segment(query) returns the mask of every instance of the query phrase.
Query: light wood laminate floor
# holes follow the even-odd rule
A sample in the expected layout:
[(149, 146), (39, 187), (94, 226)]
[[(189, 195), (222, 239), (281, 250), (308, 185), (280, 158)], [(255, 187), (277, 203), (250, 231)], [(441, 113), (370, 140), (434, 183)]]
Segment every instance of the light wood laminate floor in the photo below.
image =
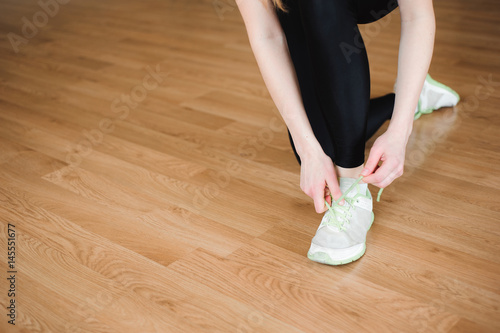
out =
[[(287, 134), (263, 82), (249, 45), (242, 19), (232, 0), (167, 0), (123, 1), (74, 0), (47, 9), (51, 15), (45, 15), (37, 1), (4, 0), (0, 1), (0, 259), (2, 271), (0, 282), (0, 332), (461, 332), (500, 332), (500, 6), (498, 1), (435, 0), (438, 33), (430, 75), (455, 89), (463, 98), (458, 107), (439, 110), (416, 121), (408, 147), (405, 175), (385, 190), (380, 203), (374, 203), (375, 222), (367, 238), (367, 253), (357, 262), (336, 268), (308, 261), (306, 254), (321, 217), (299, 187), (299, 168), (288, 142)], [(362, 28), (370, 59), (373, 97), (391, 91), (396, 74), (400, 20), (398, 10), (381, 21)], [(16, 326), (7, 324), (8, 288), (8, 224), (15, 225)]]

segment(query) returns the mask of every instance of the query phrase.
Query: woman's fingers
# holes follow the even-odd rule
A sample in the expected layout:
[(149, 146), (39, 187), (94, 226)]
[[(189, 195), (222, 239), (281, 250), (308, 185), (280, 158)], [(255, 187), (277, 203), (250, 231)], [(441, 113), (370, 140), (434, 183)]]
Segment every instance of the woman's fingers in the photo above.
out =
[[(405, 150), (404, 144), (393, 138), (386, 132), (376, 140), (371, 150), (365, 167), (361, 174), (365, 183), (370, 183), (381, 188), (385, 188), (386, 187), (403, 174)], [(382, 163), (377, 169), (377, 167), (380, 162)]]
[(376, 169), (381, 158), (383, 154), (381, 151), (380, 151), (375, 147), (373, 147), (370, 151), (368, 159), (362, 172), (361, 175), (365, 177), (372, 174), (375, 170)]
[(325, 211), (326, 211), (327, 208), (324, 202), (325, 198), (325, 189), (323, 186), (323, 188), (320, 192), (319, 188), (315, 193), (313, 197), (315, 209), (317, 213), (321, 213)]
[[(337, 200), (341, 197), (342, 193), (340, 189), (338, 181), (335, 174), (333, 173), (328, 176), (327, 177), (327, 185), (329, 189), (331, 195), (332, 201), (336, 201)], [(343, 204), (343, 201), (340, 203)], [(331, 205), (331, 202), (328, 203)]]
[(390, 166), (389, 166), (388, 162), (386, 162), (382, 164), (380, 168), (378, 168), (376, 172), (370, 175), (363, 178), (364, 183), (369, 183), (379, 187), (382, 187), (378, 185), (383, 181), (389, 176), (392, 171)]
[(325, 196), (325, 200), (330, 206), (332, 201), (332, 196), (330, 191), (327, 185), (325, 188), (325, 193), (324, 198)]
[(391, 184), (397, 177), (396, 172), (394, 171), (389, 175), (388, 175), (384, 180), (379, 183), (374, 186), (376, 186), (380, 188), (384, 188)]
[(398, 169), (397, 168), (393, 168), (387, 176), (377, 183), (372, 183), (376, 186), (382, 188), (384, 188), (391, 184), (393, 181), (402, 175), (402, 172), (398, 171)]
[(402, 168), (403, 168), (402, 164), (397, 161), (391, 160), (393, 159), (388, 159), (382, 163), (381, 167), (376, 170), (376, 172), (370, 175), (363, 178), (363, 182), (370, 183), (381, 188), (385, 188), (394, 181), (394, 180), (402, 175)]
[(312, 198), (314, 202), (314, 206), (317, 213), (321, 213), (327, 210), (327, 206), (325, 204), (325, 199), (330, 206), (333, 200), (337, 200), (342, 194), (340, 190), (333, 163), (330, 157), (324, 154), (319, 156), (313, 156), (302, 160), (300, 181), (301, 187), (305, 194)]
[(340, 190), (338, 182), (334, 174), (330, 174), (332, 175), (327, 176), (327, 182), (325, 185), (321, 185), (314, 189), (313, 198), (316, 212), (321, 213), (326, 212), (327, 208), (325, 204), (325, 199), (330, 206), (333, 201), (337, 200), (342, 194)]

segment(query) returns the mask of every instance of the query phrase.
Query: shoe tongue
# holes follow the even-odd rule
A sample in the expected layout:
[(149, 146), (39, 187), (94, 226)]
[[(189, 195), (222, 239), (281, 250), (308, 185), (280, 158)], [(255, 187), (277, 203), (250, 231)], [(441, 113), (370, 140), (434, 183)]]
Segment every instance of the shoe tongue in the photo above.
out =
[[(339, 186), (342, 193), (345, 193), (353, 184), (357, 182), (357, 179), (351, 178), (340, 178), (339, 182)], [(352, 197), (359, 193), (365, 194), (366, 193), (368, 184), (360, 182), (358, 185), (353, 188), (346, 196), (348, 197)]]

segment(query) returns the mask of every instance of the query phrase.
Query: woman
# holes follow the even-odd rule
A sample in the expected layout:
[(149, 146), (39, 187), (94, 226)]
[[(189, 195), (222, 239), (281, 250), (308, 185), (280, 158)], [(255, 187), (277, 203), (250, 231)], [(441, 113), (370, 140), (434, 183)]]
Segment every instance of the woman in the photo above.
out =
[[(300, 181), (301, 189), (314, 200), (315, 209), (319, 213), (326, 212), (312, 242), (308, 255), (311, 260), (332, 265), (344, 264), (358, 259), (364, 254), (366, 235), (373, 221), (372, 198), (367, 187), (368, 182), (383, 189), (403, 173), (406, 145), (411, 132), (414, 118), (443, 106), (454, 106), (460, 98), (453, 90), (431, 79), (427, 74), (432, 55), (435, 30), (435, 23), (432, 0), (365, 0), (236, 0), (247, 30), (251, 46), (267, 87), (288, 128), (293, 149), (301, 166)], [(357, 25), (377, 21), (399, 5), (401, 14), (401, 32), (396, 93), (370, 100), (370, 83), (368, 61), (365, 48)], [(364, 165), (365, 143), (387, 119), (391, 119), (387, 131), (376, 140)]]

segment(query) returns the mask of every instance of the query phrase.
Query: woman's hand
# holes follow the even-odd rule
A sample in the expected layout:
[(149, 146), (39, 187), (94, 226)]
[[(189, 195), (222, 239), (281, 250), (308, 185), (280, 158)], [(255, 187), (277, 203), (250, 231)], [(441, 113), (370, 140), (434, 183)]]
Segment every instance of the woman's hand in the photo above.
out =
[[(396, 87), (396, 95), (394, 109), (388, 130), (376, 140), (370, 152), (365, 168), (361, 174), (364, 176), (363, 181), (382, 188), (386, 187), (403, 174), (406, 146), (413, 124), (414, 113), (430, 62), (432, 55), (435, 30), (435, 21), (432, 0), (413, 1), (409, 0), (398, 0), (401, 17), (401, 36), (398, 59), (398, 73)], [(377, 169), (380, 160), (383, 164)]]
[[(375, 141), (373, 146), (370, 151), (369, 157), (367, 161), (364, 169), (360, 175), (364, 175), (363, 182), (372, 184), (378, 187), (382, 188), (386, 187), (403, 174), (407, 139), (407, 134), (395, 133), (388, 130)], [(382, 162), (381, 166), (377, 168), (380, 161)]]
[(337, 200), (342, 194), (339, 187), (333, 163), (330, 157), (322, 152), (313, 153), (301, 158), (300, 187), (307, 195), (313, 199), (316, 212), (321, 213), (327, 210), (327, 208), (324, 202), (326, 200), (331, 206), (332, 199)]
[[(396, 87), (396, 95), (394, 109), (388, 130), (376, 140), (372, 148), (364, 170), (360, 175), (364, 176), (363, 181), (382, 188), (386, 187), (403, 174), (406, 145), (413, 125), (414, 110), (417, 105), (419, 97), (432, 56), (435, 31), (435, 21), (432, 0), (413, 1), (409, 0), (398, 0), (401, 17), (401, 36), (398, 59), (398, 73)], [(376, 169), (379, 161), (383, 161), (381, 167)]]

